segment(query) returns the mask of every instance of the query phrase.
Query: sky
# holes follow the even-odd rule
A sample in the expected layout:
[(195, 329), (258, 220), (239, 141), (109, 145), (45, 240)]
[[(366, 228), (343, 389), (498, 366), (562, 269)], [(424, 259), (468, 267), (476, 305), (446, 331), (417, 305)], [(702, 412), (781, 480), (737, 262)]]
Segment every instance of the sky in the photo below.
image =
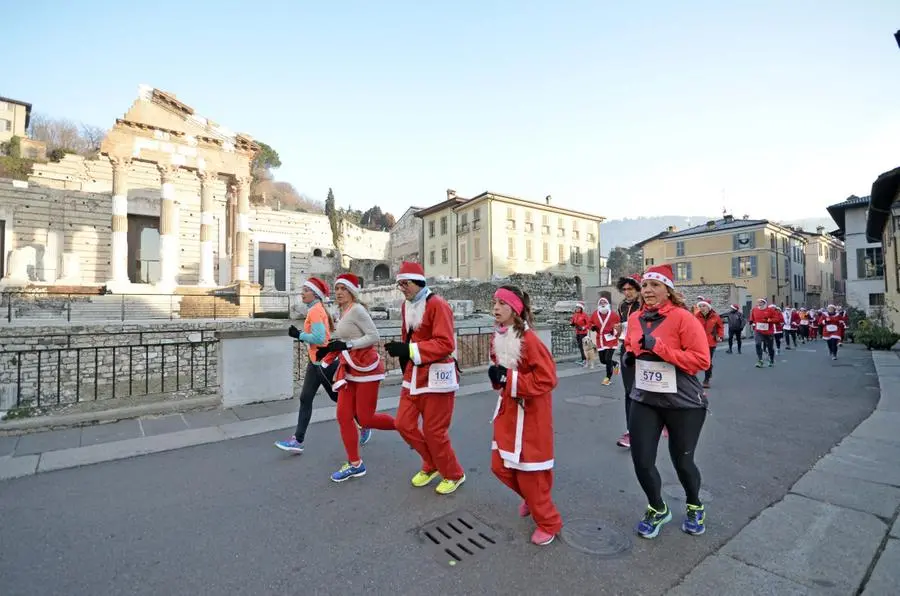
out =
[(426, 206), (445, 200), (447, 188), (469, 197), (487, 190), (538, 201), (550, 193), (555, 204), (612, 218), (730, 212), (780, 220), (826, 215), (824, 208), (853, 194), (866, 195), (877, 175), (900, 165), (900, 51), (892, 35), (900, 28), (900, 3), (896, 0), (749, 0), (719, 1), (493, 0), (442, 2), (396, 0), (324, 2), (271, 0), (262, 4), (228, 0), (156, 1), (150, 2), (34, 0), (4, 7), (4, 47), (18, 49), (20, 59), (4, 61), (0, 95), (31, 102), (35, 112), (109, 128), (130, 107), (141, 83), (172, 92), (200, 114), (271, 145), (284, 163), (274, 174), (314, 199), (324, 200), (330, 186), (340, 206), (364, 209), (376, 204), (399, 217), (409, 206)]

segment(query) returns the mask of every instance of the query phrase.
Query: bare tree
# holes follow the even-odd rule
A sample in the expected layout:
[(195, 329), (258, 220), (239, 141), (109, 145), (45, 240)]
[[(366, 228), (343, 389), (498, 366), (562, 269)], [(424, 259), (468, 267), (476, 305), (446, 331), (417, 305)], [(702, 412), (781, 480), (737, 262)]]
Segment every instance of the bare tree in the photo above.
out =
[(103, 128), (98, 126), (85, 124), (81, 123), (81, 136), (87, 146), (87, 151), (98, 151), (105, 136), (107, 131)]
[(94, 125), (77, 124), (70, 120), (62, 118), (52, 118), (43, 114), (32, 114), (28, 133), (30, 138), (44, 142), (49, 150), (58, 149), (83, 154), (91, 153), (98, 149), (105, 135), (105, 130)]

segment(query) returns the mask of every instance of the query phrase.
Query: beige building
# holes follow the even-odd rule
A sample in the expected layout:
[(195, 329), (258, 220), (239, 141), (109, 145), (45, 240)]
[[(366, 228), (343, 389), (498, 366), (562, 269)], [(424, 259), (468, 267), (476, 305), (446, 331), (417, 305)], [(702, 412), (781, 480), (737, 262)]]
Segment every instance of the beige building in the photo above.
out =
[(28, 129), (31, 115), (32, 106), (28, 103), (0, 96), (0, 143), (7, 142), (14, 136), (24, 138)]
[(844, 264), (846, 260), (844, 244), (841, 240), (825, 232), (824, 227), (819, 227), (815, 233), (801, 232), (807, 238), (806, 251), (806, 263), (805, 267), (807, 292), (808, 296), (807, 301), (809, 307), (822, 308), (830, 304), (843, 304), (845, 300), (845, 289), (846, 277)]
[(637, 244), (643, 250), (644, 268), (665, 263), (672, 264), (676, 286), (731, 284), (745, 288), (752, 298), (764, 297), (775, 304), (804, 304), (805, 288), (803, 260), (806, 240), (798, 231), (766, 220), (737, 219), (727, 215), (723, 218), (680, 231), (673, 227)]
[(882, 242), (883, 250), (884, 297), (880, 313), (871, 313), (885, 316), (885, 322), (895, 330), (900, 329), (900, 244), (900, 181), (900, 166), (879, 176), (872, 185), (870, 202), (867, 210), (866, 227), (866, 235), (869, 242)]
[(415, 216), (422, 219), (422, 259), (427, 276), (487, 280), (512, 274), (546, 272), (580, 278), (585, 285), (599, 285), (601, 269), (599, 227), (604, 217), (554, 206), (549, 195), (543, 204), (490, 192), (484, 192), (470, 199), (459, 198), (451, 189), (446, 201), (420, 211)]

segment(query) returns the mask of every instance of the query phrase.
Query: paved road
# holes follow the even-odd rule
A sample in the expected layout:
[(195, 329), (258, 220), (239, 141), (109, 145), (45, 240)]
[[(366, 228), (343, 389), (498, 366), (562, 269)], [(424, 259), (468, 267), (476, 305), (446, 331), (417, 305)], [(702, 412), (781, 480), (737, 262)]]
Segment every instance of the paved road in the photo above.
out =
[[(697, 454), (709, 500), (709, 530), (703, 538), (684, 536), (673, 522), (654, 542), (631, 538), (631, 529), (645, 505), (627, 454), (613, 445), (623, 426), (620, 382), (602, 388), (599, 374), (564, 379), (556, 393), (557, 473), (556, 498), (565, 519), (597, 520), (598, 527), (620, 529), (632, 544), (628, 553), (604, 558), (585, 554), (559, 541), (544, 550), (527, 544), (531, 523), (515, 516), (517, 501), (489, 472), (490, 417), (495, 400), (489, 393), (459, 398), (453, 436), (469, 482), (450, 498), (407, 486), (418, 460), (396, 435), (379, 432), (364, 452), (370, 475), (337, 486), (327, 479), (343, 456), (334, 422), (311, 426), (306, 455), (290, 458), (270, 447), (276, 433), (1, 482), (0, 589), (5, 595), (80, 594), (433, 594), (438, 593), (661, 594), (767, 506), (782, 497), (793, 482), (872, 411), (879, 395), (869, 354), (850, 345), (837, 363), (830, 362), (821, 343), (814, 350), (792, 352), (780, 358), (776, 369), (754, 369), (752, 356), (717, 354), (711, 414)], [(416, 529), (431, 520), (461, 509), (492, 526), (501, 537), (497, 545), (453, 567), (432, 557), (417, 537)], [(676, 483), (667, 455), (661, 457), (664, 482)]]

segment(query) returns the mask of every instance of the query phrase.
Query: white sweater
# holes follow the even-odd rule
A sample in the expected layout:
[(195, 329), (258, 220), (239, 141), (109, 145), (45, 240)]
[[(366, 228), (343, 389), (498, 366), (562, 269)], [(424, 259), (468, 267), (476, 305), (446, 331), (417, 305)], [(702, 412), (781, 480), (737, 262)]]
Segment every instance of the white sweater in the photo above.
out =
[(369, 313), (362, 305), (356, 303), (342, 315), (335, 328), (335, 338), (346, 342), (353, 348), (363, 348), (371, 346), (379, 342), (380, 338), (378, 331)]

